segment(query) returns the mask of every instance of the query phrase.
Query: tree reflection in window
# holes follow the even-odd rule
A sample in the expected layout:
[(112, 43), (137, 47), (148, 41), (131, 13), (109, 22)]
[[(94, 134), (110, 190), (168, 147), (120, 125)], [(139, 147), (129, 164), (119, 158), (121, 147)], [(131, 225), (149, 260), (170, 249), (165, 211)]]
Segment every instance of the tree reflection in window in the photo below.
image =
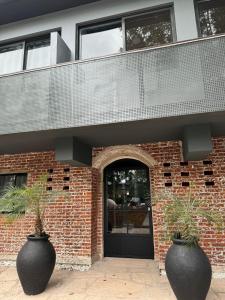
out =
[(158, 12), (142, 15), (126, 19), (125, 23), (126, 31), (126, 50), (130, 50), (139, 49), (146, 47), (150, 47), (170, 43), (173, 41), (172, 27), (171, 20), (171, 13), (170, 9), (166, 9), (168, 10), (163, 10)]
[(211, 1), (199, 1), (198, 5), (199, 19), (199, 23), (201, 35), (202, 37), (206, 37), (212, 35), (223, 33), (225, 33), (225, 1), (223, 0), (213, 0)]
[(132, 208), (136, 207), (145, 206), (146, 202), (149, 201), (149, 183), (147, 174), (147, 170), (143, 169), (128, 169), (126, 170), (114, 170), (111, 175), (107, 175), (108, 194), (109, 198), (113, 199), (117, 205), (117, 208), (128, 207)]

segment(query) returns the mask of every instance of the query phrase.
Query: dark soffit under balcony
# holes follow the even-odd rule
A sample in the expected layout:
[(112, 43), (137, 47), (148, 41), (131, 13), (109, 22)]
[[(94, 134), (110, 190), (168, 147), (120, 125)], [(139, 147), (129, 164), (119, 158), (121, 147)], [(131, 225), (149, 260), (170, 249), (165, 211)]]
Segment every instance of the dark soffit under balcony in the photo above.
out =
[(184, 128), (193, 124), (209, 124), (211, 128), (212, 137), (224, 136), (225, 128), (225, 112), (216, 112), (214, 113), (191, 115), (158, 119), (154, 119), (131, 122), (92, 126), (87, 126), (79, 128), (70, 128), (58, 130), (53, 130), (2, 135), (0, 137), (0, 154), (7, 154), (40, 151), (55, 150), (55, 140), (64, 136), (64, 138), (74, 136), (80, 141), (93, 147), (97, 147), (117, 145), (132, 144), (155, 142), (173, 140), (181, 140), (183, 136), (183, 130)]
[(82, 5), (87, 4), (99, 1), (97, 0), (0, 0), (0, 25), (1, 25), (29, 18), (35, 17), (46, 14)]

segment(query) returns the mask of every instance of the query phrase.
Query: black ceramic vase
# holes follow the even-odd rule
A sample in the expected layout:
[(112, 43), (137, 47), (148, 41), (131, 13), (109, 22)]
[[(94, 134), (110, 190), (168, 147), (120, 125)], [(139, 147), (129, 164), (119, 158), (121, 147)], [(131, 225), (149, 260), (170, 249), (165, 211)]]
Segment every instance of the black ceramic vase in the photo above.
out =
[(171, 286), (178, 300), (205, 300), (210, 286), (212, 273), (211, 266), (208, 258), (204, 252), (199, 245), (187, 245), (186, 241), (177, 239), (173, 239), (173, 245), (169, 249), (166, 256), (165, 267), (167, 276)]
[(48, 283), (54, 269), (56, 257), (55, 251), (53, 245), (49, 241), (49, 236), (37, 237), (33, 235), (27, 236), (27, 241), (21, 249), (17, 257), (17, 272), (22, 286), (25, 294), (30, 295), (35, 295), (40, 293), (44, 291)]

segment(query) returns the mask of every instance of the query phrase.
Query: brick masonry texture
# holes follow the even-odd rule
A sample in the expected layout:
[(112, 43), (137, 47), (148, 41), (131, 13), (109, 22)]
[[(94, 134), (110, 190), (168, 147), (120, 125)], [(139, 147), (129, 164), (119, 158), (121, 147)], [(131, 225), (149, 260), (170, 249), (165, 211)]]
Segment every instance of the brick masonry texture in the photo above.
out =
[[(225, 213), (225, 138), (217, 138), (213, 140), (213, 151), (211, 155), (203, 161), (183, 162), (182, 151), (182, 143), (179, 141), (174, 141), (135, 145), (152, 156), (156, 163), (150, 169), (150, 185), (151, 195), (168, 192), (183, 196), (187, 193), (189, 189), (188, 184), (193, 183), (192, 194), (201, 199), (205, 199), (208, 207)], [(202, 230), (201, 245), (209, 257), (213, 266), (221, 266), (225, 267), (225, 231), (219, 232), (208, 228), (208, 223), (201, 223)], [(166, 252), (171, 243), (162, 241), (162, 228), (160, 224), (163, 224), (162, 208), (164, 201), (162, 200), (153, 207), (153, 225), (154, 237), (155, 259), (161, 262), (164, 261)], [(99, 222), (98, 231), (99, 251), (101, 251), (102, 240), (102, 218), (98, 217)], [(100, 216), (102, 215), (102, 210), (101, 212), (103, 197), (101, 194), (102, 189), (100, 189), (98, 198), (99, 204), (98, 204)], [(93, 156), (97, 157), (105, 148), (99, 148), (94, 150)], [(120, 153), (118, 153), (118, 158), (120, 157)]]
[[(88, 264), (93, 260), (103, 257), (103, 201), (102, 170), (93, 168), (77, 168), (56, 162), (54, 158), (54, 151), (49, 152), (29, 153), (10, 155), (0, 155), (0, 173), (28, 172), (28, 185), (35, 181), (41, 174), (48, 172), (49, 181), (46, 183), (46, 187), (56, 190), (64, 190), (70, 196), (65, 198), (61, 197), (47, 207), (45, 219), (46, 231), (50, 234), (57, 253), (58, 262), (71, 264), (75, 263)], [(174, 141), (144, 144), (134, 146), (143, 151), (154, 159), (156, 163), (150, 167), (151, 194), (170, 191), (178, 195), (183, 195), (189, 190), (188, 183), (194, 182), (193, 195), (207, 200), (207, 207), (225, 212), (225, 173), (225, 138), (213, 138), (214, 152), (204, 161), (183, 163), (181, 142)], [(0, 249), (1, 257), (17, 254), (27, 235), (33, 232), (33, 216), (28, 213), (25, 216), (11, 224), (3, 224), (3, 216), (0, 217)], [(207, 224), (203, 222), (201, 244), (210, 259), (213, 266), (225, 266), (225, 232), (218, 233), (214, 229), (209, 229)], [(155, 259), (162, 262), (170, 243), (163, 242), (161, 238), (162, 234), (160, 225), (163, 221), (161, 209), (163, 205), (163, 199), (153, 209), (154, 244), (155, 250)], [(105, 148), (95, 148), (93, 152), (93, 159), (97, 158)], [(118, 160), (121, 155), (118, 151)], [(108, 154), (110, 159), (110, 150)]]
[[(35, 181), (40, 175), (49, 172), (47, 176), (53, 180), (46, 183), (46, 187), (61, 191), (69, 187), (69, 190), (65, 190), (65, 193), (69, 193), (70, 197), (64, 198), (60, 196), (58, 200), (50, 204), (46, 210), (45, 217), (46, 232), (50, 234), (58, 256), (62, 262), (73, 262), (75, 257), (91, 257), (91, 237), (92, 205), (92, 168), (75, 168), (55, 162), (54, 157), (54, 152), (43, 152), (39, 153), (33, 153), (14, 155), (6, 155), (0, 156), (0, 173), (28, 172), (28, 185)], [(1, 255), (6, 254), (16, 254), (25, 240), (25, 236), (33, 232), (33, 217), (27, 213), (26, 216), (18, 220), (12, 224), (3, 224), (1, 219), (0, 232), (1, 237), (0, 248)]]

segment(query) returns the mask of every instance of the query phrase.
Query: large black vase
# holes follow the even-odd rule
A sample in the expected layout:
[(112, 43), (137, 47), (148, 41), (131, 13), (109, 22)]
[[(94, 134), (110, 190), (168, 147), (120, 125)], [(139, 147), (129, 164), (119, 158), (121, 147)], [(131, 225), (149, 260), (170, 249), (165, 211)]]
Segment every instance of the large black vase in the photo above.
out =
[(33, 235), (27, 236), (27, 241), (21, 249), (17, 257), (17, 270), (19, 278), (25, 294), (30, 295), (35, 295), (40, 293), (44, 291), (46, 287), (54, 269), (56, 257), (55, 251), (53, 245), (49, 241), (49, 236), (37, 237)]
[(208, 258), (204, 252), (199, 245), (187, 245), (186, 241), (177, 239), (173, 239), (173, 245), (169, 249), (166, 256), (165, 267), (168, 279), (173, 290), (178, 300), (205, 300), (210, 286), (212, 273), (211, 266)]

